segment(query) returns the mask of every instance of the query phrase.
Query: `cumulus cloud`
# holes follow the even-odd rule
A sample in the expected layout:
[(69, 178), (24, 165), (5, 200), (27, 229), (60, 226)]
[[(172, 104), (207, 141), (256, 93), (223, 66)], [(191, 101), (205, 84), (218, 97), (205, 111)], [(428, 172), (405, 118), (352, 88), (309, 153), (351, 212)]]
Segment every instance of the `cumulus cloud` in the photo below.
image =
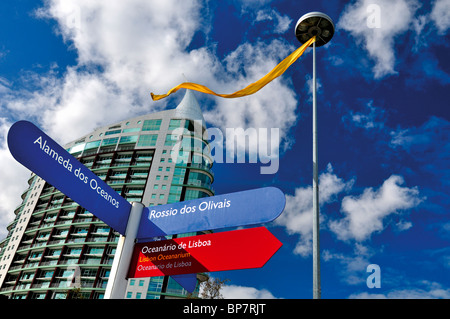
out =
[[(238, 99), (216, 99), (216, 108), (204, 112), (205, 120), (224, 131), (228, 128), (275, 128), (279, 129), (280, 142), (259, 141), (264, 144), (273, 145), (271, 152), (280, 146), (281, 141), (281, 149), (286, 149), (290, 144), (287, 131), (296, 123), (296, 113), (297, 102), (296, 95), (288, 80), (278, 78), (274, 80), (256, 94)], [(261, 42), (241, 44), (238, 48), (226, 56), (223, 69), (226, 79), (217, 84), (213, 85), (222, 91), (217, 93), (232, 93), (263, 77), (271, 70), (294, 49), (291, 45), (277, 39), (267, 43)], [(237, 144), (237, 148), (245, 148), (245, 141), (241, 139), (241, 143)], [(266, 138), (264, 135), (258, 138)], [(276, 107), (273, 106), (276, 100)]]
[(383, 230), (385, 226), (383, 222), (386, 217), (404, 210), (410, 209), (418, 205), (422, 200), (417, 187), (410, 188), (403, 186), (404, 182), (403, 177), (396, 175), (392, 175), (385, 181), (379, 189), (375, 190), (372, 188), (366, 188), (360, 196), (347, 196), (343, 198), (341, 210), (345, 217), (339, 220), (334, 220), (329, 223), (330, 230), (335, 233), (338, 239), (345, 240), (353, 239), (359, 241), (363, 241), (371, 237), (374, 232), (379, 232)]
[[(355, 179), (345, 180), (337, 176), (333, 171), (332, 164), (328, 164), (327, 171), (319, 175), (319, 203), (321, 207), (321, 213), (320, 217), (321, 229), (326, 229), (334, 233), (339, 240), (347, 241), (352, 239), (361, 242), (371, 237), (373, 233), (382, 231), (386, 227), (385, 220), (391, 214), (400, 215), (401, 219), (394, 225), (396, 231), (404, 231), (412, 227), (412, 223), (399, 214), (417, 206), (424, 198), (420, 195), (417, 187), (410, 187), (403, 186), (404, 182), (403, 177), (396, 175), (389, 176), (378, 189), (366, 188), (361, 195), (346, 195), (353, 191)], [(294, 195), (286, 194), (286, 203), (284, 211), (274, 222), (278, 225), (285, 227), (288, 234), (299, 234), (299, 239), (293, 253), (306, 257), (312, 253), (312, 186), (296, 188)], [(340, 211), (344, 214), (338, 217), (333, 214), (326, 216), (322, 214), (322, 208), (334, 202), (340, 202), (341, 206)], [(362, 256), (363, 249), (361, 245), (357, 255)]]
[(12, 123), (8, 122), (5, 118), (0, 118), (0, 177), (0, 189), (2, 190), (0, 193), (0, 238), (6, 237), (7, 233), (6, 227), (14, 218), (13, 210), (21, 203), (20, 194), (28, 188), (27, 180), (30, 176), (30, 171), (26, 169), (13, 158), (7, 147), (7, 133)]
[[(275, 221), (276, 224), (284, 226), (289, 234), (296, 234), (300, 235), (299, 240), (294, 251), (294, 253), (304, 256), (310, 255), (312, 251), (312, 217), (313, 213), (312, 192), (312, 187), (302, 187), (296, 189), (294, 195), (286, 195), (286, 204), (284, 212)], [(349, 188), (353, 185), (353, 180), (346, 182), (333, 173), (333, 169), (330, 163), (326, 172), (319, 175), (319, 204), (322, 205), (335, 201), (338, 194)]]
[[(36, 13), (38, 17), (57, 21), (57, 31), (77, 54), (77, 64), (66, 69), (62, 77), (57, 79), (53, 85), (32, 93), (34, 98), (39, 97), (44, 103), (41, 121), (45, 127), (50, 129), (50, 133), (67, 142), (100, 125), (120, 120), (125, 117), (155, 111), (165, 107), (164, 103), (151, 103), (150, 90), (161, 92), (169, 89), (182, 79), (182, 73), (191, 74), (211, 74), (211, 63), (214, 64), (214, 56), (205, 48), (190, 51), (186, 50), (195, 32), (203, 29), (200, 13), (201, 1), (146, 1), (134, 0), (125, 2), (121, 1), (96, 2), (88, 1), (68, 1), (50, 0)], [(30, 98), (26, 96), (15, 99), (26, 104)], [(92, 112), (103, 115), (94, 117)]]
[(431, 282), (425, 280), (417, 283), (416, 287), (410, 287), (403, 289), (394, 289), (388, 292), (383, 294), (375, 293), (370, 293), (366, 292), (351, 294), (348, 299), (450, 299), (450, 289), (444, 288), (441, 284), (436, 282)]
[(420, 4), (414, 0), (400, 0), (396, 1), (384, 0), (359, 0), (346, 6), (337, 24), (337, 27), (349, 32), (368, 53), (375, 63), (373, 69), (374, 77), (378, 79), (388, 75), (396, 74), (395, 67), (395, 52), (394, 47), (396, 37), (404, 33), (411, 27), (415, 12)]
[(434, 1), (432, 10), (430, 16), (439, 31), (441, 35), (445, 34), (446, 32), (450, 27), (450, 0), (438, 0)]
[(277, 34), (282, 34), (286, 32), (288, 30), (292, 20), (289, 16), (282, 16), (279, 12), (274, 9), (269, 10), (267, 9), (265, 10), (259, 10), (256, 17), (255, 21), (257, 22), (264, 21), (274, 21), (274, 27), (273, 32)]
[(276, 299), (271, 292), (266, 289), (257, 289), (253, 287), (240, 286), (234, 285), (225, 285), (222, 289), (221, 293), (225, 299)]
[[(206, 43), (201, 47), (192, 50), (188, 48), (196, 32), (208, 33), (210, 28), (201, 16), (208, 4), (201, 1), (151, 1), (133, 0), (125, 2), (116, 0), (106, 2), (49, 0), (35, 13), (38, 18), (55, 20), (57, 24), (56, 31), (77, 55), (76, 64), (68, 67), (64, 70), (50, 70), (47, 74), (27, 72), (24, 80), (33, 85), (11, 93), (2, 103), (7, 110), (21, 117), (35, 119), (47, 133), (62, 143), (66, 143), (95, 128), (132, 116), (173, 107), (182, 93), (158, 102), (151, 101), (150, 92), (161, 94), (183, 81), (183, 73), (193, 82), (203, 84), (220, 93), (232, 93), (261, 78), (296, 48), (292, 44), (279, 40), (269, 42), (243, 43), (220, 61), (215, 54), (215, 47)], [(255, 95), (237, 100), (227, 100), (197, 95), (199, 99), (206, 98), (209, 106), (204, 115), (206, 120), (223, 131), (227, 128), (279, 128), (280, 138), (267, 143), (278, 148), (281, 141), (283, 150), (291, 144), (287, 133), (296, 121), (297, 98), (290, 81), (285, 79), (277, 79)], [(276, 32), (282, 32), (291, 21), (274, 10), (260, 15), (260, 19), (276, 19)], [(275, 99), (278, 107), (272, 107)], [(0, 84), (0, 93), (4, 86)]]

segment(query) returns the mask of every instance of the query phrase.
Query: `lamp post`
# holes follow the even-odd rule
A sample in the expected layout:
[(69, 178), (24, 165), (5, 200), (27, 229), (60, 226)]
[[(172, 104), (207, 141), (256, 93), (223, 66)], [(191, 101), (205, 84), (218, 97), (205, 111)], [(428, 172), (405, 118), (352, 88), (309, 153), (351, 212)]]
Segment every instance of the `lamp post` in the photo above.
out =
[(295, 28), (295, 35), (302, 44), (306, 42), (314, 36), (316, 36), (316, 40), (313, 44), (313, 131), (313, 299), (320, 299), (321, 295), (320, 274), (320, 251), (319, 228), (319, 196), (318, 173), (318, 158), (317, 135), (317, 114), (316, 91), (316, 48), (324, 45), (330, 41), (334, 33), (334, 25), (330, 17), (323, 13), (319, 12), (311, 12), (302, 16), (298, 21)]

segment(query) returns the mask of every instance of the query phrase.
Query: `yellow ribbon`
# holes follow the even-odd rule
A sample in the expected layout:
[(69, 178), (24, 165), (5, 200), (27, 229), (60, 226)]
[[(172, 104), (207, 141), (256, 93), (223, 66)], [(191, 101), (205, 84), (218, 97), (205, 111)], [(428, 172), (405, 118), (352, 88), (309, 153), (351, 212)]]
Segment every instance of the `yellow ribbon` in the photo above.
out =
[(151, 93), (152, 100), (156, 101), (162, 99), (177, 91), (182, 88), (198, 91), (203, 93), (210, 94), (224, 98), (236, 98), (254, 94), (270, 82), (284, 73), (304, 52), (317, 38), (314, 36), (297, 49), (282, 61), (271, 71), (261, 79), (253, 83), (242, 89), (231, 94), (218, 94), (213, 91), (207, 87), (199, 84), (188, 82), (184, 82), (173, 88), (166, 93), (168, 94), (158, 95)]

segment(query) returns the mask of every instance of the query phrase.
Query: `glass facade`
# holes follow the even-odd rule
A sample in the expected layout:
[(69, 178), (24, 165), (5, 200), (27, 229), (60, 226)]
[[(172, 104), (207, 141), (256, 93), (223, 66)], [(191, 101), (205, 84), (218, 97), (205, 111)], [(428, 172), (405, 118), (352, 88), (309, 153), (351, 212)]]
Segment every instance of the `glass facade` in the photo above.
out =
[[(16, 252), (13, 262), (14, 266), (9, 269), (2, 291), (14, 290), (11, 298), (15, 299), (32, 298), (66, 298), (67, 292), (71, 287), (75, 271), (78, 266), (81, 291), (84, 298), (102, 298), (105, 290), (119, 235), (88, 211), (78, 205), (51, 185), (45, 183), (22, 239), (21, 243)], [(119, 151), (78, 157), (80, 161), (85, 164), (115, 190), (129, 201), (141, 201), (152, 161), (154, 150), (136, 150), (132, 151)], [(34, 175), (33, 180), (40, 178)]]

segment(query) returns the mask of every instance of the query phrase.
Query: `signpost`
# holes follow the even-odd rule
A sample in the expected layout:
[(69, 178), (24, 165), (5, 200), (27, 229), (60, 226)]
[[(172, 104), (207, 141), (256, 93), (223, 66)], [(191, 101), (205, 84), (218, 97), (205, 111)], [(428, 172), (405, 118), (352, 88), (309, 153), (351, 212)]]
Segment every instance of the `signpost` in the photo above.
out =
[(129, 270), (128, 277), (134, 278), (160, 276), (219, 271), (254, 268), (261, 268), (283, 244), (264, 227), (253, 228), (194, 236), (177, 238), (167, 240), (136, 244)]
[(142, 215), (137, 238), (141, 239), (167, 235), (224, 228), (258, 224), (269, 222), (277, 218), (283, 211), (285, 204), (285, 197), (280, 189), (273, 187), (265, 187), (256, 189), (197, 199), (170, 204), (144, 208)]
[[(146, 242), (151, 238), (182, 233), (258, 224), (269, 222), (281, 215), (285, 205), (285, 195), (276, 187), (269, 187), (198, 199), (153, 207), (146, 207), (141, 203), (135, 202), (131, 204), (52, 139), (29, 121), (19, 121), (12, 125), (8, 134), (8, 146), (14, 158), (121, 234), (117, 247), (104, 298), (123, 298), (127, 284), (127, 277), (143, 277), (169, 275), (187, 290), (191, 292), (196, 288), (196, 273), (205, 272), (262, 267), (282, 245), (267, 229), (263, 227), (173, 239), (164, 241)], [(144, 243), (135, 244), (136, 239)]]

